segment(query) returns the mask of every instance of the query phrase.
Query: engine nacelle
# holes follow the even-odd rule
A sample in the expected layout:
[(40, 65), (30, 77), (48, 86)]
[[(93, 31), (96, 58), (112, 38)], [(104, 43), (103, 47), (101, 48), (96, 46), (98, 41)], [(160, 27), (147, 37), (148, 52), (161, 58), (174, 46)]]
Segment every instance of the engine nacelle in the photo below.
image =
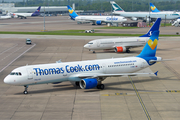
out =
[(87, 79), (82, 79), (79, 83), (79, 84), (82, 90), (83, 89), (89, 89), (93, 88), (97, 86), (98, 82), (96, 78), (85, 78)]
[(139, 19), (135, 17), (132, 17), (131, 20), (136, 21)]
[(126, 47), (122, 46), (118, 46), (116, 47), (115, 48), (115, 52), (125, 52), (126, 51)]
[(97, 26), (98, 25), (101, 25), (103, 23), (100, 21), (96, 21)]

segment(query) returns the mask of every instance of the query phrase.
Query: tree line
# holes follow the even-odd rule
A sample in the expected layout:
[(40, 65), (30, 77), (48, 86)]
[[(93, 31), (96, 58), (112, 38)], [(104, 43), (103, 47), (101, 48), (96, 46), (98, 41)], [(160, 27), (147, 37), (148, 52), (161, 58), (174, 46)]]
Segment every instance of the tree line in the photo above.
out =
[[(112, 11), (111, 10), (111, 4), (108, 2), (112, 0), (23, 0), (23, 2), (16, 2), (15, 5), (17, 7), (35, 6), (62, 6), (71, 5), (75, 2), (76, 10), (86, 10), (84, 11), (91, 10), (102, 10), (106, 12)], [(149, 11), (149, 0), (115, 0), (116, 3), (121, 6), (124, 10), (125, 11)], [(180, 10), (180, 0), (168, 0), (170, 1), (162, 0), (150, 0), (150, 2), (154, 4), (160, 11), (171, 11), (176, 10), (174, 11)]]

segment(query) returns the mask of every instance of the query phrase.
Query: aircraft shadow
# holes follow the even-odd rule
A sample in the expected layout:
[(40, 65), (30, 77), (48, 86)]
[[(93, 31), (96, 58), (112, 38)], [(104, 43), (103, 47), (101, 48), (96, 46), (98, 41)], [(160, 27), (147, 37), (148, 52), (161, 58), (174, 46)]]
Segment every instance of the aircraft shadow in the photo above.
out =
[[(75, 86), (71, 84), (66, 84), (68, 85), (56, 85), (52, 86), (55, 88), (40, 90), (36, 90), (28, 91), (29, 94), (33, 94), (46, 93), (50, 93), (60, 91), (60, 92), (63, 91), (73, 90), (78, 89), (82, 89), (78, 86)], [(114, 90), (119, 90), (134, 91), (133, 87), (132, 89), (123, 88), (115, 87), (110, 87), (116, 85), (131, 84), (131, 81), (129, 80), (127, 81), (119, 82), (107, 83), (103, 84), (105, 85), (105, 89)], [(176, 79), (171, 79), (171, 77), (161, 78), (153, 79), (157, 77), (151, 77), (151, 79), (141, 80), (133, 80), (134, 85), (136, 83), (140, 83), (153, 81), (162, 80), (178, 80)], [(101, 90), (94, 88), (93, 89), (89, 89), (89, 90), (87, 89), (83, 91), (85, 92), (96, 92)], [(23, 95), (23, 91), (19, 93), (14, 94), (17, 95)], [(137, 91), (146, 91), (143, 89), (138, 89), (137, 87)], [(153, 90), (150, 92), (157, 92), (157, 91)], [(158, 92), (162, 92), (163, 91), (159, 91)]]

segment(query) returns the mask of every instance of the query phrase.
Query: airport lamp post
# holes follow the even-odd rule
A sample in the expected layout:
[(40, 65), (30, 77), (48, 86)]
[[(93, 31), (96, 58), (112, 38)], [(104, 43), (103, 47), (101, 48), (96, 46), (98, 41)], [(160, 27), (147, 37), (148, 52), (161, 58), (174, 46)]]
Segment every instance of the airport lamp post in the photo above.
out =
[(45, 5), (44, 8), (44, 32), (46, 30), (45, 27)]

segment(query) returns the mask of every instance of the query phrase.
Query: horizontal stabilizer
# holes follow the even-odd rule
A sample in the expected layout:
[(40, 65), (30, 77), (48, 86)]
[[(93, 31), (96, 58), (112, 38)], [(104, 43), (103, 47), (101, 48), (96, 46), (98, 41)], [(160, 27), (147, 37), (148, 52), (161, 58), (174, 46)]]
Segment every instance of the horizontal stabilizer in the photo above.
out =
[(162, 60), (150, 60), (149, 63), (159, 62), (168, 61), (174, 61), (176, 59), (164, 59)]
[(154, 74), (157, 76), (158, 71), (157, 70)]

